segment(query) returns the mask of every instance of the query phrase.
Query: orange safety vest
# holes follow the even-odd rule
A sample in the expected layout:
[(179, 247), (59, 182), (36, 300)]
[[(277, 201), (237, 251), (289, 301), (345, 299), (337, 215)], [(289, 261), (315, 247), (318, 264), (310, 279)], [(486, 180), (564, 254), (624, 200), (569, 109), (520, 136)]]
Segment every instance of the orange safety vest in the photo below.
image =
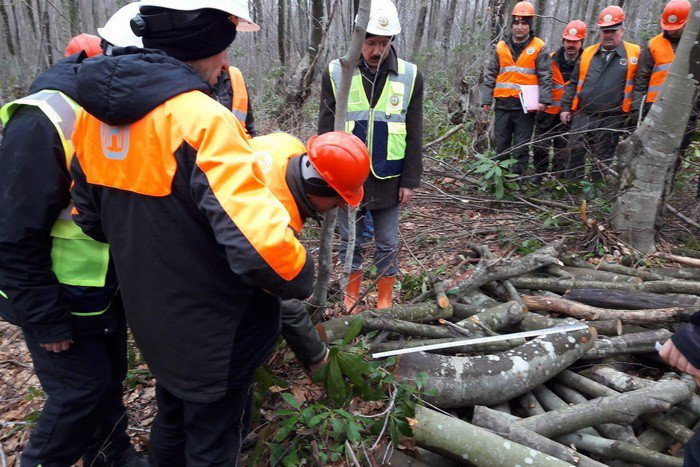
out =
[(540, 51), (545, 46), (545, 42), (535, 36), (519, 56), (517, 62), (513, 60), (512, 54), (508, 46), (504, 41), (500, 41), (497, 46), (497, 53), (499, 58), (500, 70), (496, 80), (493, 96), (496, 98), (518, 97), (520, 93), (520, 85), (538, 85), (538, 78), (536, 72), (536, 61)]
[(654, 65), (648, 85), (646, 97), (646, 103), (654, 103), (667, 76), (675, 56), (675, 53), (670, 41), (664, 37), (663, 32), (653, 38), (649, 42), (649, 49), (654, 60)]
[(232, 107), (231, 109), (235, 117), (240, 121), (244, 128), (248, 114), (249, 98), (248, 93), (243, 76), (241, 72), (238, 68), (231, 66), (229, 69), (229, 73), (232, 90)]
[[(634, 83), (634, 79), (638, 65), (640, 52), (640, 46), (635, 44), (624, 41), (623, 42), (627, 57), (627, 72), (621, 109), (625, 112), (629, 112), (631, 108)], [(587, 47), (581, 55), (580, 70), (576, 92), (571, 109), (576, 111), (579, 106), (579, 96), (585, 81), (591, 61), (600, 46), (600, 43)]]
[(545, 112), (551, 114), (559, 114), (562, 110), (561, 103), (568, 81), (565, 81), (557, 62), (554, 59), (556, 52), (552, 52), (550, 55), (551, 59), (552, 73), (552, 88), (551, 95), (552, 101), (551, 106), (546, 109)]

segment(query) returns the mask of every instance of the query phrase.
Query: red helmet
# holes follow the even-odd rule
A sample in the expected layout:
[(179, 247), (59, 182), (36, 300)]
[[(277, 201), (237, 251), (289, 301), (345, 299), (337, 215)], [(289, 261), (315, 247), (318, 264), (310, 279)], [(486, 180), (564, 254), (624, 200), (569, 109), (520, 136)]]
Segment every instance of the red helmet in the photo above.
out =
[(625, 14), (622, 8), (616, 5), (612, 5), (604, 8), (601, 12), (598, 20), (597, 24), (599, 28), (605, 28), (617, 25), (623, 22), (625, 18)]
[(311, 137), (307, 143), (308, 156), (314, 167), (327, 183), (350, 205), (354, 207), (358, 206), (364, 196), (363, 184), (369, 174), (370, 168), (370, 157), (367, 147), (357, 136), (341, 131), (335, 131)]
[(684, 27), (688, 19), (691, 8), (691, 3), (687, 0), (671, 0), (665, 7), (661, 17), (661, 25), (664, 30), (669, 31), (679, 30)]
[(527, 1), (520, 1), (515, 5), (513, 10), (511, 14), (512, 16), (529, 17), (535, 17), (535, 9), (533, 4)]
[(64, 52), (64, 56), (67, 57), (81, 51), (85, 51), (89, 58), (103, 53), (101, 46), (101, 40), (98, 36), (82, 33), (72, 38), (67, 45)]
[(563, 32), (563, 38), (569, 40), (574, 41), (583, 40), (587, 35), (587, 27), (586, 23), (580, 20), (574, 20), (567, 24)]

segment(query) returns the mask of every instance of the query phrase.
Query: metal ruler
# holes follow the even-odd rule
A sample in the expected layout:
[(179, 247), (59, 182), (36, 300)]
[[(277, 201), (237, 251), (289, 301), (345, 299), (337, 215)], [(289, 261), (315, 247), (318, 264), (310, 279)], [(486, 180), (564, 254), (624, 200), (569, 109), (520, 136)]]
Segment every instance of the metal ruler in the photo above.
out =
[(510, 334), (494, 336), (475, 338), (454, 341), (388, 351), (373, 353), (371, 358), (376, 359), (392, 356), (417, 352), (466, 346), (478, 344), (504, 341), (514, 339), (532, 337), (538, 337), (551, 334), (564, 333), (588, 329), (589, 325), (583, 323), (553, 327), (537, 330), (527, 331)]

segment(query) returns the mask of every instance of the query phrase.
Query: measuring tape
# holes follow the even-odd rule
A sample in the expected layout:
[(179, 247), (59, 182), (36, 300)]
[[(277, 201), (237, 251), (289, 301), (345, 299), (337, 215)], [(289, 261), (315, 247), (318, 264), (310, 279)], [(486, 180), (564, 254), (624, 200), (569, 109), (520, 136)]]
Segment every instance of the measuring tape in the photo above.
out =
[(527, 331), (504, 335), (476, 338), (426, 345), (396, 350), (373, 353), (371, 358), (376, 359), (392, 356), (424, 351), (466, 346), (485, 343), (499, 342), (514, 339), (532, 337), (538, 337), (551, 334), (564, 333), (588, 329), (589, 325), (583, 323), (553, 327), (537, 330)]

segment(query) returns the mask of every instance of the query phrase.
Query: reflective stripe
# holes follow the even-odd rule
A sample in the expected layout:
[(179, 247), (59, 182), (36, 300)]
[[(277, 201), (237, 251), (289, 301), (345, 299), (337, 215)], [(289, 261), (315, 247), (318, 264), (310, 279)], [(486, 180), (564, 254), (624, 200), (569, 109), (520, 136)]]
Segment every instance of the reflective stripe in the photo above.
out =
[(500, 73), (509, 72), (519, 72), (519, 73), (535, 75), (536, 74), (536, 70), (528, 68), (516, 66), (508, 66), (504, 67), (500, 67)]
[(564, 84), (558, 85), (560, 84), (555, 84), (557, 85), (553, 85), (552, 89), (555, 90), (562, 90), (566, 88), (566, 85)]
[(0, 297), (2, 297), (6, 299), (10, 299), (9, 298), (5, 292), (1, 290), (0, 291)]
[(552, 107), (560, 107), (561, 105), (561, 101), (559, 100), (555, 101), (554, 100), (551, 104)]
[(670, 69), (672, 65), (672, 63), (665, 63), (667, 64), (663, 64), (655, 65), (652, 71), (653, 72), (665, 71)]
[(660, 85), (656, 86), (649, 86), (647, 92), (660, 92), (663, 86), (664, 85)]
[(503, 82), (501, 83), (497, 83), (495, 84), (495, 88), (500, 88), (520, 90), (520, 86), (521, 85)]
[(233, 115), (235, 116), (237, 120), (239, 120), (241, 123), (245, 124), (246, 119), (248, 114), (239, 110), (232, 110)]

